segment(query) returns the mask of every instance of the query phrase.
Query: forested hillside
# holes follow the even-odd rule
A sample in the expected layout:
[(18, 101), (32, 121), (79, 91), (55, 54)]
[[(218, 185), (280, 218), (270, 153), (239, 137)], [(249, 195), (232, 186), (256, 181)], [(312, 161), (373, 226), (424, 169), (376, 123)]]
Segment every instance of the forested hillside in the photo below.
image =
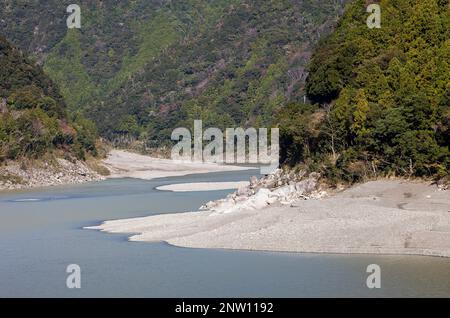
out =
[[(304, 164), (327, 175), (330, 179), (354, 181), (376, 175), (447, 176), (449, 170), (450, 106), (450, 13), (448, 0), (385, 0), (378, 2), (382, 10), (382, 28), (368, 29), (366, 8), (370, 1), (354, 0), (347, 5), (345, 15), (341, 18), (345, 1), (314, 0), (251, 0), (171, 1), (167, 0), (79, 1), (82, 12), (82, 28), (69, 30), (66, 26), (66, 5), (58, 1), (16, 1), (0, 0), (3, 9), (0, 13), (0, 23), (3, 32), (38, 61), (58, 86), (71, 114), (85, 114), (95, 121), (102, 136), (109, 138), (139, 139), (154, 148), (170, 141), (170, 134), (174, 127), (192, 125), (194, 119), (203, 119), (205, 126), (225, 127), (278, 125), (281, 130), (282, 161), (291, 165)], [(4, 93), (3, 109), (20, 109), (20, 94), (49, 97), (56, 103), (54, 107), (32, 104), (32, 113), (43, 111), (61, 127), (64, 105), (52, 83), (16, 93), (17, 88)], [(88, 150), (90, 143), (78, 137), (63, 141)], [(61, 135), (48, 139), (57, 148)], [(9, 156), (16, 156), (12, 146), (8, 147)]]
[(203, 119), (206, 125), (222, 126), (237, 125), (266, 125), (271, 121), (274, 111), (290, 101), (300, 101), (304, 99), (305, 68), (313, 47), (321, 36), (328, 33), (342, 12), (343, 0), (258, 0), (166, 1), (162, 0), (78, 1), (82, 11), (82, 26), (80, 30), (67, 30), (65, 23), (67, 4), (55, 0), (43, 1), (12, 1), (2, 0), (4, 9), (0, 13), (1, 28), (21, 48), (33, 54), (44, 66), (49, 75), (58, 84), (71, 111), (85, 111), (97, 124), (102, 135), (111, 138), (126, 136), (150, 141), (152, 147), (168, 141), (172, 128), (182, 125), (191, 125), (193, 119)]
[(450, 169), (450, 13), (449, 0), (384, 0), (380, 2), (382, 13), (381, 29), (369, 29), (366, 24), (367, 15), (366, 10), (367, 0), (352, 1), (334, 33), (322, 41), (313, 55), (309, 68), (310, 73), (306, 85), (307, 92), (314, 105), (290, 105), (278, 114), (279, 125), (282, 130), (283, 159), (292, 165), (301, 162), (309, 164), (313, 169), (324, 171), (330, 178), (354, 181), (362, 178), (381, 174), (415, 176), (429, 176), (448, 177)]
[(31, 158), (37, 158), (54, 150), (60, 150), (63, 154), (83, 160), (86, 152), (96, 153), (95, 143), (96, 135), (95, 129), (90, 122), (78, 116), (75, 121), (69, 120), (64, 102), (55, 83), (44, 74), (42, 69), (26, 58), (20, 50), (10, 45), (4, 37), (0, 36), (0, 162), (8, 159)]

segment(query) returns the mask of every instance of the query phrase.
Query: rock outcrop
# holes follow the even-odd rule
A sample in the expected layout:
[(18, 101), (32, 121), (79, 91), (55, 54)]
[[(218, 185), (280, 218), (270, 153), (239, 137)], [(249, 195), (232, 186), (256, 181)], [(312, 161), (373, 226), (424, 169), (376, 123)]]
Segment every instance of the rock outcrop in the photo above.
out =
[(327, 192), (319, 190), (319, 182), (320, 175), (316, 173), (312, 173), (306, 176), (305, 172), (296, 173), (292, 172), (285, 173), (279, 168), (275, 173), (261, 178), (252, 177), (250, 180), (250, 185), (245, 187), (240, 188), (235, 192), (229, 195), (224, 199), (209, 202), (200, 208), (202, 210), (207, 210), (218, 213), (229, 213), (237, 211), (261, 209), (270, 205), (277, 203), (288, 205), (300, 199), (319, 198), (325, 196)]
[(56, 162), (51, 164), (47, 163), (43, 163), (39, 165), (33, 165), (29, 167), (26, 167), (16, 162), (9, 162), (7, 165), (0, 167), (0, 190), (10, 190), (30, 188), (71, 184), (75, 184), (103, 180), (104, 177), (95, 172), (87, 166), (84, 162), (78, 161), (73, 162), (63, 159), (56, 159)]

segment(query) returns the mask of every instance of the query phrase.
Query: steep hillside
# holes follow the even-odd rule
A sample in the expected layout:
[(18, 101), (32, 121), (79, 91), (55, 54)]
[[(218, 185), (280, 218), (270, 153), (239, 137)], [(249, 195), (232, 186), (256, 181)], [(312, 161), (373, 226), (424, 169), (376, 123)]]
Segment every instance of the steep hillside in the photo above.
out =
[(95, 141), (95, 131), (90, 123), (84, 119), (78, 117), (74, 123), (68, 119), (64, 102), (55, 85), (44, 73), (42, 69), (25, 57), (19, 49), (12, 47), (4, 37), (0, 36), (0, 162), (10, 159), (29, 158), (37, 158), (54, 150), (60, 150), (68, 156), (72, 155), (80, 159), (84, 158), (86, 152), (96, 154)]
[(171, 46), (156, 59), (147, 64), (145, 68), (96, 107), (90, 109), (89, 114), (99, 122), (101, 131), (112, 133), (121, 133), (144, 134), (156, 144), (169, 139), (172, 127), (192, 125), (194, 119), (203, 119), (205, 126), (226, 127), (241, 125), (266, 125), (270, 123), (274, 111), (288, 101), (304, 100), (303, 86), (306, 75), (305, 69), (312, 47), (321, 33), (327, 32), (339, 10), (328, 1), (311, 2), (307, 1), (240, 1), (239, 4), (228, 7), (218, 19), (213, 19), (207, 29), (188, 35), (181, 41)]
[(72, 111), (82, 109), (97, 123), (102, 134), (111, 138), (123, 135), (151, 140), (151, 145), (157, 145), (167, 140), (169, 132), (178, 125), (189, 125), (193, 118), (202, 118), (208, 125), (221, 126), (241, 124), (261, 125), (270, 122), (274, 111), (288, 101), (304, 100), (303, 88), (306, 75), (305, 68), (313, 46), (321, 35), (326, 34), (341, 13), (344, 1), (314, 0), (269, 0), (251, 1), (223, 0), (201, 1), (196, 0), (176, 1), (163, 0), (79, 1), (82, 11), (82, 29), (68, 31), (65, 24), (65, 5), (55, 0), (40, 2), (2, 0), (5, 10), (0, 11), (0, 23), (3, 30), (20, 47), (34, 54), (54, 81), (61, 87), (61, 92)]
[(352, 181), (381, 174), (415, 176), (427, 176), (448, 177), (450, 169), (450, 11), (448, 0), (384, 0), (380, 2), (382, 13), (382, 24), (380, 29), (369, 29), (366, 24), (367, 14), (365, 9), (368, 1), (358, 0), (349, 5), (335, 32), (322, 41), (313, 55), (309, 69), (310, 73), (306, 85), (308, 96), (316, 105), (291, 105), (278, 114), (279, 125), (282, 129), (283, 153), (284, 160), (293, 164), (303, 162), (311, 164), (313, 168), (322, 170), (331, 178), (346, 179)]

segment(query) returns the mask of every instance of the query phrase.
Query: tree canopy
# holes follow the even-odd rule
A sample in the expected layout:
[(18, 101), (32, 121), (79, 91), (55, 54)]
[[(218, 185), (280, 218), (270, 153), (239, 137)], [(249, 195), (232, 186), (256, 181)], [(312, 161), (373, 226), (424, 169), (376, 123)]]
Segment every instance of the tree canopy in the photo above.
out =
[[(380, 29), (367, 27), (366, 1), (358, 0), (349, 4), (335, 31), (320, 43), (312, 56), (306, 86), (308, 96), (317, 109), (310, 117), (320, 114), (322, 119), (312, 128), (305, 127), (300, 121), (296, 134), (313, 135), (308, 151), (320, 161), (324, 162), (322, 169), (332, 177), (353, 180), (382, 173), (415, 176), (448, 176), (450, 168), (449, 138), (450, 92), (450, 17), (449, 1), (444, 0), (384, 0), (380, 2), (382, 22)], [(293, 110), (283, 109), (279, 123), (280, 127), (284, 126), (289, 115), (282, 114)], [(287, 148), (298, 149), (297, 142)], [(301, 162), (293, 157), (287, 161)]]
[(0, 161), (8, 159), (17, 159), (23, 157), (32, 157), (36, 158), (55, 149), (60, 149), (82, 159), (87, 151), (96, 154), (95, 142), (97, 137), (94, 127), (86, 119), (78, 118), (70, 120), (66, 111), (66, 107), (57, 87), (41, 69), (32, 62), (18, 49), (10, 45), (4, 37), (0, 36)]

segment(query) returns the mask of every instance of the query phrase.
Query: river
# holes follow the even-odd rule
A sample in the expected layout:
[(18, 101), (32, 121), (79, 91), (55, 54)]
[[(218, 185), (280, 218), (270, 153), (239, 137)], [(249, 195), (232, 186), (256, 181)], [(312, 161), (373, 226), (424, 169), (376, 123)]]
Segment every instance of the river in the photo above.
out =
[[(0, 193), (0, 297), (360, 297), (379, 297), (450, 296), (450, 259), (428, 257), (352, 255), (325, 255), (179, 248), (163, 243), (129, 243), (126, 236), (107, 234), (82, 228), (98, 224), (105, 220), (118, 219), (195, 210), (206, 201), (226, 196), (230, 191), (175, 193), (155, 190), (157, 186), (174, 183), (212, 181), (246, 181), (254, 171), (238, 171), (152, 180), (118, 179), (79, 185)], [(68, 289), (66, 285), (66, 269), (69, 264), (78, 264), (81, 269), (81, 289)], [(381, 268), (381, 289), (369, 289), (366, 285), (366, 269), (369, 264), (378, 264)]]

